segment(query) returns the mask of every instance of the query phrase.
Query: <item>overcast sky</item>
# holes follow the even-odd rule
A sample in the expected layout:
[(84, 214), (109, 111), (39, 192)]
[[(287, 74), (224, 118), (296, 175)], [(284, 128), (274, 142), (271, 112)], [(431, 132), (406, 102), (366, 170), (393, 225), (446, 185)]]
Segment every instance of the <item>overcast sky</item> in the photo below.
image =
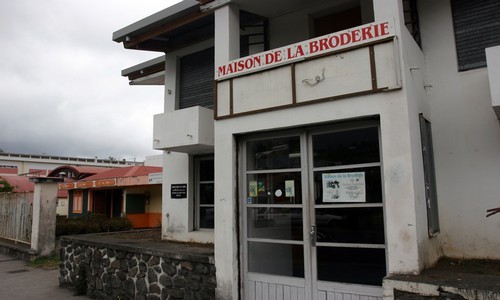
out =
[(111, 156), (118, 159), (141, 160), (146, 156), (161, 153), (152, 149), (153, 114), (163, 113), (163, 88), (159, 86), (129, 86), (127, 78), (121, 76), (121, 70), (161, 55), (163, 53), (125, 50), (122, 45), (112, 41), (112, 33), (130, 24), (178, 2), (173, 0), (0, 0), (0, 135), (0, 148), (5, 152), (107, 158)]

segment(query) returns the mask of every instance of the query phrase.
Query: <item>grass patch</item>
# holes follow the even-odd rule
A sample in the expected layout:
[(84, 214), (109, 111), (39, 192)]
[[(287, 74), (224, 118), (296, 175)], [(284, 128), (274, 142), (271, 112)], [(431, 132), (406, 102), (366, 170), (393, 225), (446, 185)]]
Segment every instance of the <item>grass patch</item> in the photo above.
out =
[(60, 259), (58, 255), (53, 255), (55, 256), (45, 257), (40, 257), (32, 261), (27, 263), (28, 266), (31, 267), (48, 270), (59, 269)]

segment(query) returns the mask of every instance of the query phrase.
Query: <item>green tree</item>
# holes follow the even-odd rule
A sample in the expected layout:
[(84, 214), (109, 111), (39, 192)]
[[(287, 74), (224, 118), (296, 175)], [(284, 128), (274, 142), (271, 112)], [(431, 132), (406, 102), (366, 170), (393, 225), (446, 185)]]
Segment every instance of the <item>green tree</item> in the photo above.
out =
[(0, 179), (0, 192), (13, 192), (14, 188), (14, 187), (9, 184), (5, 179)]

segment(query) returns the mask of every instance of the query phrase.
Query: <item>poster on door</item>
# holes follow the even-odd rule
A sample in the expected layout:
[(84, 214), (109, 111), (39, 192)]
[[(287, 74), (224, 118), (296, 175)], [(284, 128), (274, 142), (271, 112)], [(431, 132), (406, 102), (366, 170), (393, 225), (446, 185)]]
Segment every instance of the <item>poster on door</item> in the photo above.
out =
[(322, 174), (323, 196), (323, 202), (328, 203), (338, 203), (361, 202), (366, 202), (366, 195), (365, 172), (350, 172), (348, 173), (330, 173)]

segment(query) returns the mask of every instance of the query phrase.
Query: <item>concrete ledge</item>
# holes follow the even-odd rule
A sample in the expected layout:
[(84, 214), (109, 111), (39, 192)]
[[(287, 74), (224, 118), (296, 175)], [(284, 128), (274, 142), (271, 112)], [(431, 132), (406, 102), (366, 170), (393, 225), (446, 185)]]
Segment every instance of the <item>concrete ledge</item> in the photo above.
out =
[[(87, 234), (75, 236), (67, 236), (61, 237), (61, 241), (70, 242), (74, 242), (130, 252), (136, 252), (144, 254), (198, 262), (211, 264), (215, 264), (214, 253), (214, 249), (212, 245), (202, 245), (194, 243), (183, 243), (167, 241), (161, 241), (161, 234), (159, 230), (137, 230), (126, 232), (116, 232), (92, 234)], [(146, 234), (157, 231), (159, 235), (157, 241), (150, 238), (145, 238)]]
[(469, 261), (445, 259), (432, 268), (425, 270), (420, 275), (391, 275), (385, 278), (383, 283), (384, 293), (384, 299), (500, 299), (500, 261), (470, 260)]
[(38, 253), (31, 249), (30, 245), (22, 243), (17, 243), (8, 239), (4, 239), (0, 238), (0, 253), (18, 258), (25, 261), (32, 261), (38, 257)]

